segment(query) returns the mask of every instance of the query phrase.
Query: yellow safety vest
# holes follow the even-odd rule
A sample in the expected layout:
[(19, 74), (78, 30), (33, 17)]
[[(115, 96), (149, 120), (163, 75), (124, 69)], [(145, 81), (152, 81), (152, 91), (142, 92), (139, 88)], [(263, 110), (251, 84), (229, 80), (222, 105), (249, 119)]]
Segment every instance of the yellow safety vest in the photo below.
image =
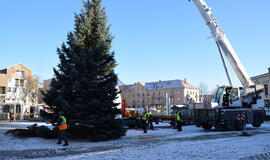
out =
[(147, 118), (147, 113), (144, 113), (143, 117), (142, 115), (142, 120), (145, 120), (146, 122)]
[(181, 120), (181, 118), (179, 113), (180, 112), (176, 113), (176, 120), (179, 121)]

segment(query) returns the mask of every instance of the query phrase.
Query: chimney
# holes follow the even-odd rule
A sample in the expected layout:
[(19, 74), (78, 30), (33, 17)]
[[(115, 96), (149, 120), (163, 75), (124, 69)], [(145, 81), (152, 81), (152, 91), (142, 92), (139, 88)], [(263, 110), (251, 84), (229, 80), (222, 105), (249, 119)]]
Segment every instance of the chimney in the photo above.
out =
[(184, 80), (186, 84), (187, 82), (186, 77)]
[(269, 75), (270, 73), (270, 66), (268, 69)]

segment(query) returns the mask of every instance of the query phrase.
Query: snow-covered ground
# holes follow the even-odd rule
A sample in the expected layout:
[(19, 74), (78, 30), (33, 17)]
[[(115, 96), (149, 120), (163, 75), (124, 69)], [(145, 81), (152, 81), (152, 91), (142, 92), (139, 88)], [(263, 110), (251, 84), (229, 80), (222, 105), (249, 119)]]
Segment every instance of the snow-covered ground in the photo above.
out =
[[(246, 131), (252, 136), (238, 136), (242, 133), (239, 131), (222, 132), (214, 131), (206, 131), (200, 128), (196, 128), (195, 126), (183, 126), (183, 132), (178, 132), (177, 130), (170, 128), (168, 124), (164, 124), (156, 125), (156, 130), (149, 130), (147, 134), (144, 134), (142, 130), (130, 129), (127, 131), (126, 136), (122, 137), (121, 139), (103, 142), (90, 142), (75, 140), (70, 140), (70, 146), (66, 147), (56, 144), (57, 140), (50, 140), (39, 138), (18, 138), (4, 134), (8, 129), (21, 128), (25, 128), (30, 125), (34, 124), (34, 122), (26, 122), (22, 123), (18, 122), (10, 123), (2, 123), (0, 125), (0, 159), (30, 159), (34, 158), (39, 159), (54, 159), (58, 160), (65, 159), (75, 159), (112, 160), (131, 160), (142, 159), (165, 160), (170, 160), (179, 159), (183, 160), (187, 159), (214, 159), (270, 159), (270, 122), (266, 122), (259, 128), (254, 128), (250, 125), (248, 125)], [(39, 123), (38, 125), (49, 125), (47, 124)]]

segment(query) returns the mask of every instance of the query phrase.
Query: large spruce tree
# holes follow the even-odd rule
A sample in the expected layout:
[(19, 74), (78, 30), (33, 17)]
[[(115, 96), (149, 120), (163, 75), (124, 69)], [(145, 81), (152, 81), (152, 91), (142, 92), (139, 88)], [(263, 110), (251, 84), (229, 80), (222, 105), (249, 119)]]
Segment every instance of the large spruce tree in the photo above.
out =
[(60, 62), (54, 70), (55, 76), (52, 80), (50, 90), (44, 94), (44, 102), (50, 107), (46, 108), (51, 112), (43, 113), (44, 118), (49, 118), (54, 123), (57, 118), (59, 111), (63, 112), (67, 119), (69, 127), (68, 131), (73, 137), (82, 138), (87, 138), (91, 140), (105, 140), (117, 138), (125, 135), (125, 131), (120, 120), (116, 119), (116, 115), (121, 112), (115, 107), (119, 104), (114, 103), (118, 93), (116, 87), (118, 79), (114, 71), (116, 64), (114, 57), (114, 52), (110, 51), (113, 37), (110, 32), (110, 28), (107, 24), (107, 19), (105, 10), (101, 5), (101, 0), (83, 1), (83, 7), (80, 14), (75, 14), (75, 26), (74, 31), (68, 34), (66, 43), (63, 43), (61, 48), (56, 49), (60, 59)]

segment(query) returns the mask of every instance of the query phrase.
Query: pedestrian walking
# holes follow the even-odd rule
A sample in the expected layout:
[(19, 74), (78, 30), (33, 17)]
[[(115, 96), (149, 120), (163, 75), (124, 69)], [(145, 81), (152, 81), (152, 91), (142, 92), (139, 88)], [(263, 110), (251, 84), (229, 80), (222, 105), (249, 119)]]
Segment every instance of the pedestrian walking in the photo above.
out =
[(14, 121), (14, 112), (12, 111), (9, 112), (10, 123)]
[(177, 126), (178, 131), (182, 131), (181, 117), (180, 111), (177, 111), (176, 114), (175, 118)]
[(57, 144), (61, 144), (62, 139), (65, 143), (63, 146), (67, 146), (69, 145), (68, 142), (66, 134), (67, 126), (66, 118), (64, 117), (63, 112), (59, 112), (59, 117), (58, 122), (57, 124), (59, 129), (58, 134), (58, 138), (59, 142), (58, 140)]

